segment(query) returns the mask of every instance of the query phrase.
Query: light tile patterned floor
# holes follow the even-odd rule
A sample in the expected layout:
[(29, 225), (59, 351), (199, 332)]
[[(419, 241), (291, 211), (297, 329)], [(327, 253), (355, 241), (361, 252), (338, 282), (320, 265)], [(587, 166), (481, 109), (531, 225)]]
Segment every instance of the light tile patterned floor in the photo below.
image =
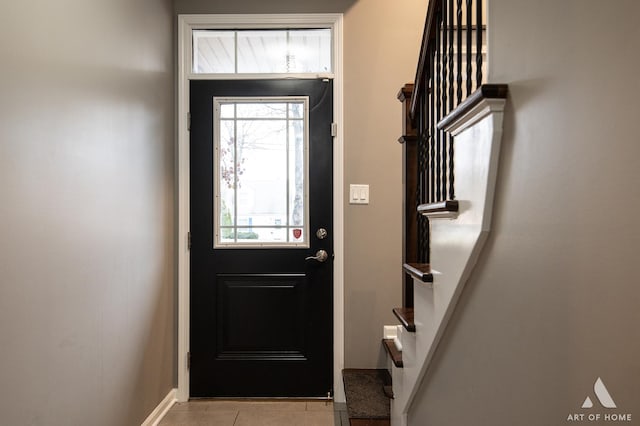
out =
[(290, 400), (268, 401), (260, 400), (256, 401), (234, 400), (197, 400), (184, 403), (176, 403), (159, 424), (159, 426), (341, 426), (341, 411), (334, 411), (334, 403), (322, 401), (306, 401)]

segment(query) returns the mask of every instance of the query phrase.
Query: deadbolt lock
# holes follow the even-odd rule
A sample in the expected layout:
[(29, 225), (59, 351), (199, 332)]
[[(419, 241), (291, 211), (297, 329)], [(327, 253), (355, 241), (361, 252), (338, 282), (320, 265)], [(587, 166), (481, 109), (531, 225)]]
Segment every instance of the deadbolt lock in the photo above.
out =
[(316, 233), (317, 238), (321, 240), (327, 238), (328, 234), (327, 230), (324, 228), (319, 228)]

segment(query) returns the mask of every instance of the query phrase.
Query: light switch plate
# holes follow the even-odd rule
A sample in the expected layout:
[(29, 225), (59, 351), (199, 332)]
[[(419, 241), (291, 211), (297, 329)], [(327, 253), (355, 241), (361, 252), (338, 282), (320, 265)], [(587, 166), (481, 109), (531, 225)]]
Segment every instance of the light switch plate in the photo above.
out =
[(350, 193), (349, 204), (369, 204), (369, 185), (361, 184), (350, 184)]

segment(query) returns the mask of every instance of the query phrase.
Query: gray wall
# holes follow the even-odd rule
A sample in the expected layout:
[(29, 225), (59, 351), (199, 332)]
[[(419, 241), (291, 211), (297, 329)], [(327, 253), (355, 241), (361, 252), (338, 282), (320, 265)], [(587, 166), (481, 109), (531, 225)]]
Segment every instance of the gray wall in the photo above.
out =
[(366, 206), (346, 204), (345, 217), (345, 367), (350, 368), (373, 368), (386, 366), (386, 357), (381, 346), (383, 324), (398, 324), (391, 310), (402, 305), (402, 265), (401, 228), (402, 210), (401, 145), (396, 141), (402, 134), (402, 107), (396, 96), (402, 86), (414, 80), (427, 5), (427, 0), (402, 1), (402, 5), (388, 0), (365, 0), (357, 2), (345, 15), (345, 194), (349, 195), (348, 184), (370, 184), (370, 204)]
[[(496, 197), (493, 233), (464, 294), (410, 416), (410, 425), (564, 425), (570, 413), (632, 413), (634, 425), (640, 420), (640, 293), (638, 278), (640, 187), (638, 128), (640, 86), (637, 79), (640, 4), (633, 0), (610, 1), (576, 0), (531, 2), (524, 0), (491, 0), (489, 4), (491, 82), (509, 83), (511, 93), (506, 112), (505, 133)], [(593, 384), (601, 376), (619, 409), (602, 409), (594, 395)], [(595, 402), (592, 411), (579, 408), (587, 395)]]
[(139, 425), (173, 386), (175, 333), (173, 175), (173, 17), (169, 0), (75, 0), (55, 1), (1, 1), (0, 50), (0, 268), (0, 381), (3, 391), (0, 401), (0, 424), (11, 425)]
[(385, 0), (326, 0), (316, 1), (282, 0), (267, 2), (256, 0), (217, 1), (193, 0), (175, 0), (176, 13), (344, 13), (345, 102), (344, 107), (345, 161), (345, 193), (348, 197), (349, 183), (371, 184), (371, 204), (367, 206), (352, 206), (345, 203), (345, 363), (346, 367), (373, 368), (383, 365), (384, 359), (380, 343), (383, 325), (396, 323), (390, 309), (401, 305), (401, 147), (396, 141), (401, 134), (401, 105), (395, 98), (403, 84), (413, 81), (427, 6), (427, 0), (406, 0), (401, 5)]

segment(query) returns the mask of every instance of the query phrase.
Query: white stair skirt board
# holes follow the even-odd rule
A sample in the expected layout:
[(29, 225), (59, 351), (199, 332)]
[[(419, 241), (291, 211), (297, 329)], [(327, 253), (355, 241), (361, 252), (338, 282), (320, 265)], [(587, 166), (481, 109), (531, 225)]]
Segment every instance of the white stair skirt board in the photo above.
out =
[(177, 389), (171, 389), (167, 395), (149, 415), (140, 426), (156, 426), (163, 419), (166, 414), (177, 401), (176, 395), (177, 393)]
[(430, 245), (431, 249), (431, 266), (439, 271), (432, 284), (414, 280), (414, 310), (416, 333), (403, 333), (401, 337), (404, 369), (393, 368), (393, 389), (395, 398), (392, 402), (391, 423), (395, 426), (404, 426), (414, 397), (427, 370), (464, 286), (474, 267), (490, 229), (495, 185), (502, 136), (504, 99), (484, 99), (469, 112), (445, 129), (454, 136), (454, 156), (456, 198), (459, 203), (459, 213), (456, 219), (431, 219)]

